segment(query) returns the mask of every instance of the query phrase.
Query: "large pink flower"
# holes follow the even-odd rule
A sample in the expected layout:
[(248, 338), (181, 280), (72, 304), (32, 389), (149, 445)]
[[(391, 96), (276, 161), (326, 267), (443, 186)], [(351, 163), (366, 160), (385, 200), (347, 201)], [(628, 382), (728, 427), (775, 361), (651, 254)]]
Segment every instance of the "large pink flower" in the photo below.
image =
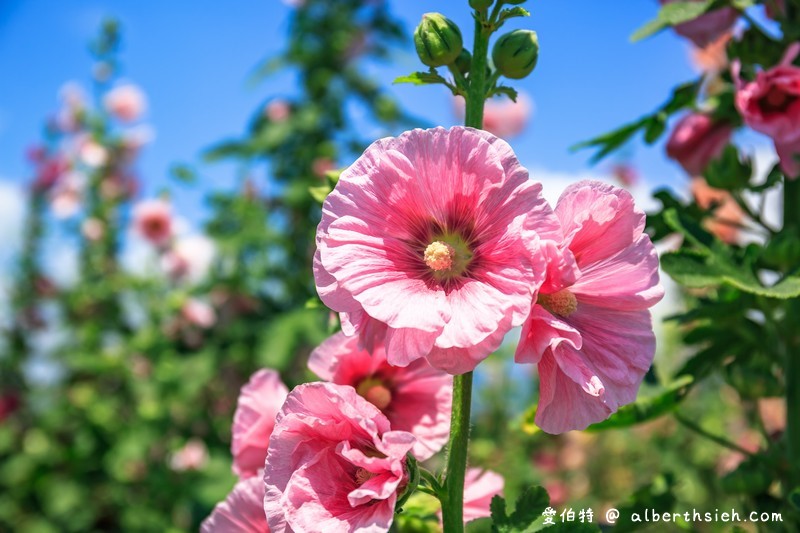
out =
[[(681, 24), (676, 25), (674, 29), (676, 33), (690, 40), (698, 47), (705, 47), (730, 29), (736, 21), (739, 15), (736, 9), (729, 7), (726, 7), (710, 11), (694, 19)], [(678, 0), (659, 0), (662, 5), (668, 4)], [(688, 0), (696, 2), (703, 0)]]
[(423, 359), (416, 360), (405, 367), (395, 367), (388, 364), (383, 346), (377, 342), (371, 353), (361, 348), (356, 337), (348, 337), (338, 332), (311, 353), (308, 367), (323, 380), (354, 387), (359, 394), (381, 410), (388, 419), (393, 429), (411, 432), (417, 439), (412, 452), (419, 460), (425, 460), (440, 450), (448, 440), (452, 397), (452, 377), (446, 373), (432, 367)]
[(342, 174), (334, 191), (327, 197), (317, 235), (315, 277), (319, 295), (328, 306), (341, 313), (343, 331), (348, 335), (358, 334), (369, 350), (372, 342), (383, 341), (390, 365), (404, 366), (425, 355), (433, 366), (457, 375), (471, 370), (501, 343), (504, 336), (512, 327), (522, 324), (530, 311), (530, 296), (544, 280), (545, 260), (539, 252), (540, 240), (557, 231), (558, 223), (541, 194), (541, 184), (531, 182), (507, 143), (483, 131), (458, 127), (450, 129), (413, 130), (395, 138), (377, 140)]
[(667, 155), (678, 162), (690, 176), (697, 176), (702, 175), (709, 163), (720, 156), (725, 147), (729, 143), (733, 128), (729, 123), (716, 121), (708, 115), (700, 113), (690, 113), (682, 118), (675, 126), (666, 145)]
[(393, 520), (394, 508), (399, 494), (405, 490), (409, 480), (405, 456), (415, 444), (415, 436), (403, 431), (392, 431), (388, 419), (373, 405), (357, 394), (353, 387), (318, 382), (299, 386), (290, 393), (278, 416), (270, 442), (264, 477), (266, 488), (264, 507), (271, 530), (280, 533), (287, 531), (324, 531), (330, 533), (376, 533), (388, 530)]
[(536, 418), (536, 424), (548, 433), (557, 433), (583, 428), (606, 418), (620, 406), (634, 400), (641, 381), (653, 360), (655, 343), (649, 310), (664, 294), (658, 280), (658, 258), (649, 237), (644, 233), (645, 214), (634, 207), (633, 199), (627, 191), (596, 181), (583, 181), (568, 187), (559, 199), (555, 212), (563, 227), (564, 240), (562, 249), (550, 248), (548, 275), (523, 329), (516, 355), (517, 363), (538, 363), (540, 378), (540, 396)]
[(271, 434), (275, 423), (275, 419), (288, 393), (288, 389), (281, 381), (276, 371), (263, 369), (256, 372), (242, 389), (238, 400), (233, 422), (232, 437), (233, 471), (242, 478), (254, 476), (264, 467)]
[(252, 477), (238, 482), (224, 501), (217, 504), (212, 513), (201, 525), (201, 533), (270, 533), (263, 506), (265, 487), (263, 481), (257, 477)]

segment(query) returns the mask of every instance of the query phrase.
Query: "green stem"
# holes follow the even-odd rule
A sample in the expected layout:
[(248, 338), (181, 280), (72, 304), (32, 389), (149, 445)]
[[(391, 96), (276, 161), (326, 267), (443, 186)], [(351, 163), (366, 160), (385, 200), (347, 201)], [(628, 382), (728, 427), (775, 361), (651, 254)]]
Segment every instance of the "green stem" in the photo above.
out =
[[(800, 316), (800, 299), (795, 298), (787, 302), (788, 309), (785, 318), (786, 325), (785, 332), (785, 368), (787, 415), (786, 439), (787, 443), (787, 456), (789, 467), (787, 493), (796, 488), (800, 487), (800, 333), (795, 325), (791, 324), (793, 317)], [(800, 180), (792, 180), (786, 179), (784, 183), (784, 226), (783, 231), (796, 235), (800, 230)]]
[(464, 482), (466, 470), (469, 435), (472, 383), (473, 372), (470, 372), (453, 377), (453, 401), (447, 459), (444, 484), (444, 491), (440, 496), (442, 506), (444, 533), (460, 533), (464, 532), (463, 519), (463, 502)]
[(701, 436), (719, 445), (737, 452), (748, 457), (752, 457), (753, 453), (719, 436), (709, 432), (690, 420), (677, 413), (674, 413), (674, 417), (680, 424)]
[(475, 31), (472, 62), (470, 69), (469, 84), (466, 101), (465, 126), (481, 129), (483, 125), (483, 116), (486, 88), (486, 77), (489, 36), (489, 31), (484, 25), (480, 16), (475, 19)]

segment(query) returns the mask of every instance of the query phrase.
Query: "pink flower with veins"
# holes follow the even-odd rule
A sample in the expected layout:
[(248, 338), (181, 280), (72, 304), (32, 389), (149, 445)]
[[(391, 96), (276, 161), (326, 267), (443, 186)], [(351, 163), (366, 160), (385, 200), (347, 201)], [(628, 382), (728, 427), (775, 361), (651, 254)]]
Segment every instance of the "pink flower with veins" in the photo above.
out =
[[(257, 476), (259, 471), (264, 468), (271, 433), (275, 424), (275, 418), (288, 394), (288, 389), (281, 381), (277, 372), (269, 369), (263, 369), (256, 372), (241, 390), (237, 403), (232, 430), (232, 438), (233, 472), (243, 478)], [(263, 504), (259, 505), (263, 513)]]
[(263, 507), (265, 488), (263, 481), (258, 477), (252, 477), (240, 481), (236, 484), (225, 500), (216, 505), (211, 515), (204, 520), (200, 529), (201, 533), (270, 533)]
[[(500, 138), (509, 139), (519, 135), (524, 129), (529, 121), (533, 107), (531, 99), (523, 93), (519, 93), (516, 102), (512, 101), (506, 97), (489, 99), (485, 103), (483, 129)], [(463, 118), (465, 111), (465, 105), (463, 97), (455, 97), (456, 112), (459, 117)]]
[(490, 506), (492, 498), (497, 495), (502, 495), (504, 487), (504, 481), (503, 477), (494, 472), (477, 468), (471, 468), (466, 471), (464, 494), (464, 505), (463, 518), (465, 523), (480, 518), (491, 516)]
[(654, 357), (655, 343), (649, 308), (661, 299), (663, 292), (658, 279), (658, 257), (648, 236), (644, 232), (645, 214), (634, 206), (632, 195), (625, 190), (597, 181), (582, 181), (568, 187), (559, 199), (555, 212), (563, 227), (563, 246), (548, 242), (547, 279), (540, 290), (528, 320), (523, 327), (515, 358), (518, 363), (537, 363), (540, 379), (540, 395), (535, 423), (547, 433), (560, 433), (585, 427), (605, 419), (622, 405), (634, 401), (640, 384)]
[(415, 444), (415, 437), (408, 432), (392, 430), (388, 419), (373, 405), (357, 394), (353, 387), (318, 382), (298, 386), (288, 396), (278, 415), (270, 441), (264, 476), (266, 487), (264, 506), (270, 530), (276, 533), (292, 531), (325, 531), (331, 533), (378, 532), (388, 530), (392, 523), (397, 499), (406, 489), (409, 479), (405, 456)]
[[(704, 47), (711, 43), (724, 33), (731, 29), (738, 18), (739, 14), (737, 10), (731, 7), (725, 7), (710, 11), (692, 20), (677, 25), (673, 28), (676, 33), (690, 40), (698, 47)], [(658, 0), (662, 6), (678, 0)], [(700, 2), (704, 0), (690, 0), (688, 1)]]
[(728, 122), (716, 121), (708, 115), (700, 113), (690, 113), (682, 118), (675, 126), (671, 133), (666, 145), (666, 152), (668, 156), (678, 162), (690, 176), (701, 176), (710, 162), (720, 156), (729, 142), (734, 128)]
[(147, 105), (146, 97), (139, 87), (131, 84), (127, 84), (116, 87), (108, 92), (104, 98), (104, 106), (108, 113), (120, 120), (126, 122), (132, 122), (139, 119), (146, 109)]
[(323, 380), (354, 387), (358, 394), (380, 409), (388, 419), (393, 429), (407, 431), (418, 438), (412, 452), (417, 459), (424, 460), (435, 454), (446, 444), (449, 434), (450, 417), (452, 400), (452, 377), (446, 373), (432, 367), (423, 359), (419, 359), (404, 367), (395, 367), (388, 364), (384, 347), (377, 342), (371, 353), (359, 347), (358, 339), (337, 333), (312, 352), (308, 364), (310, 369)]
[(171, 207), (169, 203), (162, 199), (153, 199), (141, 202), (134, 207), (133, 214), (133, 225), (138, 234), (155, 245), (163, 246), (171, 239), (173, 232), (173, 225)]
[(541, 193), (541, 184), (529, 180), (527, 172), (519, 163), (508, 144), (487, 132), (462, 127), (413, 131), (374, 142), (354, 164), (343, 172), (333, 192), (327, 196), (318, 228), (314, 270), (317, 288), (323, 303), (339, 313), (346, 336), (358, 334), (363, 346), (370, 352), (376, 344), (384, 345), (389, 365), (405, 366), (424, 356), (432, 366), (454, 374), (468, 372), (499, 346), (509, 329), (522, 324), (530, 312), (530, 298), (544, 280), (545, 258), (540, 251), (540, 240), (558, 236), (558, 222)]

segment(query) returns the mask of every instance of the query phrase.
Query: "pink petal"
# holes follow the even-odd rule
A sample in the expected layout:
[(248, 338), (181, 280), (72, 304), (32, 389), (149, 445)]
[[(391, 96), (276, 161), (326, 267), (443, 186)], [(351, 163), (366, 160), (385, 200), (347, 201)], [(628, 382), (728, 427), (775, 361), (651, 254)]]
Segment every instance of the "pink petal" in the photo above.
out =
[(201, 533), (270, 533), (263, 506), (265, 490), (263, 481), (258, 477), (252, 477), (247, 479), (239, 481), (224, 501), (216, 505), (211, 515), (205, 519), (201, 526)]
[(502, 495), (504, 487), (504, 481), (503, 477), (496, 473), (488, 470), (483, 470), (476, 468), (471, 468), (467, 470), (465, 479), (464, 498), (464, 506), (463, 517), (465, 523), (476, 519), (491, 516), (490, 505), (492, 498), (496, 495)]
[(528, 320), (522, 328), (520, 340), (515, 353), (515, 362), (520, 363), (538, 363), (547, 349), (556, 350), (563, 342), (573, 348), (580, 349), (582, 345), (581, 335), (574, 327), (555, 317), (539, 305), (535, 305)]

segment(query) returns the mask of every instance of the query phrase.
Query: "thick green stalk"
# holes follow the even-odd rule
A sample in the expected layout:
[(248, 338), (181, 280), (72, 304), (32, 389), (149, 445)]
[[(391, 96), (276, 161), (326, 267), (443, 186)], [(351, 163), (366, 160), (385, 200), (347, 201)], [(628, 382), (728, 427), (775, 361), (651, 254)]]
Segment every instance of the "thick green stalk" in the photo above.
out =
[[(787, 308), (785, 335), (786, 348), (784, 353), (785, 359), (786, 398), (787, 402), (787, 456), (789, 463), (789, 484), (787, 492), (800, 487), (800, 335), (795, 322), (800, 313), (800, 299), (795, 298), (787, 302)], [(791, 180), (786, 179), (784, 189), (784, 232), (790, 232), (796, 235), (800, 233), (800, 179)]]
[(469, 372), (454, 377), (453, 384), (453, 403), (446, 469), (446, 477), (444, 483), (444, 494), (441, 495), (443, 516), (444, 533), (460, 533), (464, 531), (463, 522), (463, 497), (469, 437), (472, 384), (473, 373)]
[[(460, 533), (464, 532), (463, 519), (463, 496), (469, 438), (472, 385), (472, 372), (453, 377), (453, 404), (444, 485), (444, 493), (440, 495), (442, 503), (444, 533)], [(465, 126), (481, 129), (483, 125), (483, 115), (486, 92), (486, 78), (489, 32), (480, 21), (481, 17), (476, 17), (472, 63), (470, 68), (469, 83), (466, 100)]]

